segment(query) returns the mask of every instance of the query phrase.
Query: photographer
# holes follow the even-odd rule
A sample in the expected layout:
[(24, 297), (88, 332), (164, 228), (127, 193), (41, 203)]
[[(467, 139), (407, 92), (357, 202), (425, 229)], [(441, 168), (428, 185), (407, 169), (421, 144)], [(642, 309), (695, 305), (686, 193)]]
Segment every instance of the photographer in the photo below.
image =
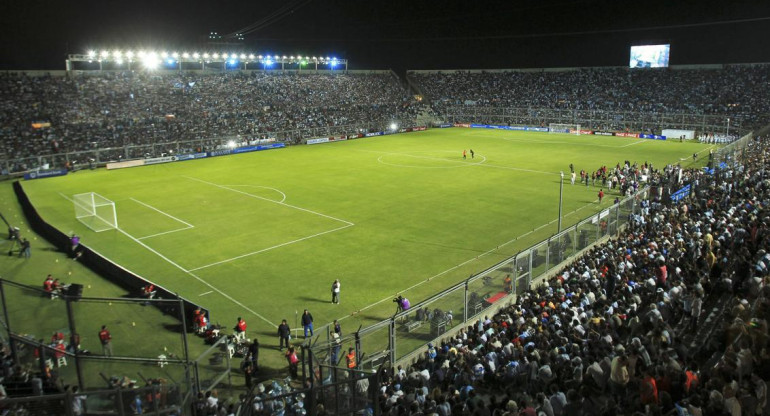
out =
[(393, 298), (393, 302), (397, 304), (397, 309), (396, 313), (399, 313), (408, 310), (410, 307), (410, 303), (408, 299), (400, 295), (398, 295), (394, 300)]

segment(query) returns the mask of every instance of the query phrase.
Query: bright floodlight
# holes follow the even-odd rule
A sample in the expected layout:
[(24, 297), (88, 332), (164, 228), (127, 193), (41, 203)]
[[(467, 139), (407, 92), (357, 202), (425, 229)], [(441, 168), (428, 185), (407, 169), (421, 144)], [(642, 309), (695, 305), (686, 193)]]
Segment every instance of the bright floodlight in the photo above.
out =
[(203, 56), (206, 60), (207, 59), (209, 58), (209, 54), (208, 53), (204, 53)]
[(179, 54), (178, 52), (174, 52), (172, 55), (172, 56), (174, 59), (178, 59), (179, 58)]
[(134, 54), (132, 51), (127, 51), (126, 53), (126, 57), (130, 59), (133, 58)]
[(229, 62), (229, 63), (231, 66), (235, 66), (237, 63), (237, 62), (235, 59), (231, 59)]
[(185, 60), (186, 59), (190, 57), (189, 53), (186, 52), (182, 54), (182, 56)]
[(142, 62), (145, 68), (149, 70), (151, 70), (157, 68), (160, 63), (160, 61), (155, 53), (151, 53), (149, 54), (145, 54), (142, 58)]
[(90, 50), (89, 52), (88, 50), (88, 56), (91, 58), (95, 57), (96, 53), (94, 50)]
[(248, 57), (248, 58), (252, 60), (256, 58), (255, 57), (253, 54), (249, 54)]
[(118, 66), (122, 65), (123, 64), (123, 60), (119, 58), (115, 61)]
[(246, 57), (246, 54), (241, 54), (240, 57), (242, 59), (246, 59), (247, 55)]
[(398, 127), (396, 123), (395, 122), (390, 124), (390, 129), (393, 131), (397, 130)]
[(232, 149), (236, 147), (236, 143), (232, 140), (231, 140), (227, 142), (227, 146)]
[(121, 56), (121, 52), (117, 50), (113, 51), (113, 57), (117, 59), (119, 59)]
[(109, 52), (105, 50), (103, 50), (100, 55), (101, 55), (102, 58), (107, 58), (109, 56)]
[(211, 56), (215, 59), (218, 59), (219, 58), (219, 54), (217, 53), (215, 53)]
[(327, 61), (331, 59), (327, 56), (326, 59)]
[(168, 57), (168, 53), (164, 51), (164, 52), (161, 53), (161, 57), (164, 58), (164, 59)]
[(199, 59), (200, 55), (200, 54), (196, 52), (196, 53), (193, 54), (193, 58), (198, 59)]
[(174, 60), (170, 58), (170, 59), (167, 60), (167, 64), (169, 65), (173, 65), (175, 61)]
[(257, 59), (261, 59), (260, 60), (264, 57), (261, 55), (256, 56), (259, 58)]

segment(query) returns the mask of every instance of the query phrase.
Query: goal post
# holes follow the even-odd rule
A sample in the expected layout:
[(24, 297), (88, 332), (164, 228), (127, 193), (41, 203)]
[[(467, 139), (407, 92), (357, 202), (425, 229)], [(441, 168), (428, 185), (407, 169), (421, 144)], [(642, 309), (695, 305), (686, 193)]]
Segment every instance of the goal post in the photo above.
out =
[(78, 194), (73, 196), (73, 201), (76, 219), (95, 232), (99, 232), (118, 228), (116, 210), (114, 202), (94, 192)]
[(568, 124), (550, 123), (549, 126), (549, 133), (562, 133), (580, 135), (581, 128), (580, 124)]

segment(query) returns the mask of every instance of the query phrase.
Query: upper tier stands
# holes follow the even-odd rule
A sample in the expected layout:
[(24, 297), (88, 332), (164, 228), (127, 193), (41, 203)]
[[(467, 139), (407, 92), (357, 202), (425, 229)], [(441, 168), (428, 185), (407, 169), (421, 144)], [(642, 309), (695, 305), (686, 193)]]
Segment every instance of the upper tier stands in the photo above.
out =
[[(275, 75), (255, 72), (250, 74), (207, 74), (177, 73), (169, 74), (123, 73), (67, 77), (11, 75), (0, 76), (0, 159), (15, 159), (57, 153), (219, 137), (244, 137), (275, 136), (276, 132), (301, 131), (319, 127), (354, 125), (368, 122), (381, 128), (395, 119), (405, 123), (416, 114), (415, 101), (390, 73), (360, 75), (338, 74)], [(32, 122), (50, 122), (50, 128), (33, 129)]]
[[(412, 72), (408, 75), (432, 104), (434, 110), (441, 115), (474, 115), (473, 110), (484, 107), (530, 109), (523, 117), (531, 117), (530, 123), (534, 120), (543, 120), (543, 114), (533, 114), (532, 109), (573, 110), (579, 117), (588, 118), (588, 112), (610, 113), (615, 116), (594, 118), (620, 122), (606, 128), (623, 128), (628, 120), (618, 120), (617, 113), (680, 114), (719, 116), (719, 124), (724, 126), (726, 117), (732, 117), (734, 125), (742, 125), (746, 128), (754, 128), (770, 122), (770, 91), (767, 87), (770, 80), (770, 65), (744, 65), (714, 68), (641, 70), (622, 68), (596, 68), (555, 71), (494, 71)], [(651, 121), (647, 127), (654, 130), (674, 126), (653, 126)], [(582, 124), (588, 128), (601, 128), (604, 126), (591, 126), (585, 120)], [(513, 120), (517, 123), (527, 123), (527, 120)], [(549, 122), (573, 122), (552, 120)]]

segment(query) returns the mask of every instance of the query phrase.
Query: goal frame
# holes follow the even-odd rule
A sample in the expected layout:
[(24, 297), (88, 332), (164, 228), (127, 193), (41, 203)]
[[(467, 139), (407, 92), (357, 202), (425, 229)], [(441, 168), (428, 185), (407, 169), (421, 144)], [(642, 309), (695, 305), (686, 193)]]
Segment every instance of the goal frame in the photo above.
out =
[(549, 133), (553, 133), (570, 134), (580, 135), (581, 128), (581, 124), (549, 123)]
[(116, 207), (114, 202), (94, 192), (88, 192), (74, 195), (72, 200), (74, 206), (76, 219), (93, 231), (100, 232), (118, 228)]

